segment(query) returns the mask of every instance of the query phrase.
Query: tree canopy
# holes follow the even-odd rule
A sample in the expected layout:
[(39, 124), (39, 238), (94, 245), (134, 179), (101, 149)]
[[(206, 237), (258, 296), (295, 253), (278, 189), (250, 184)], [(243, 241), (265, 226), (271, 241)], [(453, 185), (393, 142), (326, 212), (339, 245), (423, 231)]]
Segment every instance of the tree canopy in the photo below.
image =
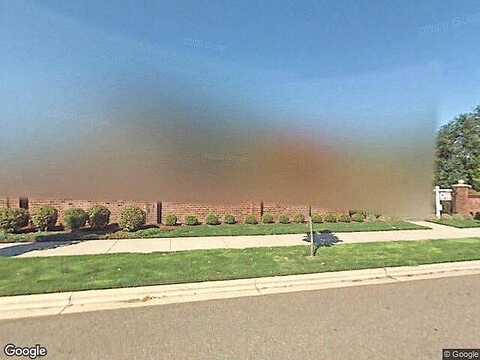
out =
[(480, 190), (480, 106), (477, 106), (472, 112), (459, 115), (451, 122), (441, 127), (437, 136), (436, 148), (435, 183), (443, 187), (449, 187), (454, 184), (459, 180), (463, 180), (467, 183), (473, 186), (476, 191)]

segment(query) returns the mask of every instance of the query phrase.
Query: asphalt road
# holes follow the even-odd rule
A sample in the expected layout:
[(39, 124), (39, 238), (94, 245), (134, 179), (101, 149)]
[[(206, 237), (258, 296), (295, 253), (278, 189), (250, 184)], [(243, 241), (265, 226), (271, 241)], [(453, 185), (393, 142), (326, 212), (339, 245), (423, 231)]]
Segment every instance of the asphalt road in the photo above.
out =
[(480, 348), (480, 276), (459, 277), (371, 286), (365, 286), (244, 298), (158, 306), (6, 321), (0, 321), (0, 344), (3, 348), (5, 344), (27, 345), (42, 344), (48, 349), (48, 355), (41, 359), (106, 359), (335, 359), (441, 359), (441, 349), (451, 347)]

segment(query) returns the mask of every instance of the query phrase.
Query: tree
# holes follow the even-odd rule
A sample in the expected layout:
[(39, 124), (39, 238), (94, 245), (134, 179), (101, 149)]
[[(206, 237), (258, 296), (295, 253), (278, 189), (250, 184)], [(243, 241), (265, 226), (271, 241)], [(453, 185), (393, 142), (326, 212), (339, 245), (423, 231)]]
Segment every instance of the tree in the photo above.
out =
[(441, 127), (437, 135), (435, 173), (435, 184), (444, 187), (449, 187), (461, 179), (472, 185), (475, 190), (480, 190), (480, 106), (477, 106), (472, 112), (459, 115), (451, 122)]

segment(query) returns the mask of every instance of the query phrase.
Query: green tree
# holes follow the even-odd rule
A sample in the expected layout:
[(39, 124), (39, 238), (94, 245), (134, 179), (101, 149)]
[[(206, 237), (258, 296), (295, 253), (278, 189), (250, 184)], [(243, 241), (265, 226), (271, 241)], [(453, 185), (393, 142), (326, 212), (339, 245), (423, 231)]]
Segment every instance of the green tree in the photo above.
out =
[(441, 127), (438, 133), (436, 147), (435, 184), (444, 187), (449, 187), (461, 179), (472, 185), (476, 190), (480, 190), (480, 106), (477, 106), (472, 113), (461, 114), (449, 123)]

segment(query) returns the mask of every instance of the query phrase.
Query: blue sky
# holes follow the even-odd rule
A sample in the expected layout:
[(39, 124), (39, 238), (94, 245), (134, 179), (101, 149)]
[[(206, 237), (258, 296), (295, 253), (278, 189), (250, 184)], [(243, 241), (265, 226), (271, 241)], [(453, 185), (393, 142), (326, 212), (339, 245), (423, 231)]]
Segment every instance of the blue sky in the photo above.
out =
[[(0, 40), (2, 47), (0, 82), (3, 124), (10, 133), (68, 131), (65, 119), (105, 122), (108, 104), (122, 105), (111, 99), (142, 98), (142, 89), (136, 95), (131, 91), (140, 83), (155, 87), (166, 104), (170, 98), (183, 104), (195, 97), (199, 108), (206, 97), (216, 109), (227, 108), (230, 114), (237, 109), (254, 113), (264, 108), (282, 115), (340, 112), (356, 101), (362, 101), (365, 108), (372, 108), (384, 101), (384, 91), (388, 91), (388, 101), (404, 107), (415, 97), (418, 105), (424, 101), (434, 104), (438, 122), (443, 123), (480, 103), (480, 73), (477, 44), (480, 33), (480, 3), (476, 1), (375, 1), (322, 1), (318, 0), (288, 1), (63, 1), (59, 0), (25, 1), (0, 0)], [(37, 125), (26, 130), (17, 123)], [(48, 119), (49, 128), (42, 125)]]

